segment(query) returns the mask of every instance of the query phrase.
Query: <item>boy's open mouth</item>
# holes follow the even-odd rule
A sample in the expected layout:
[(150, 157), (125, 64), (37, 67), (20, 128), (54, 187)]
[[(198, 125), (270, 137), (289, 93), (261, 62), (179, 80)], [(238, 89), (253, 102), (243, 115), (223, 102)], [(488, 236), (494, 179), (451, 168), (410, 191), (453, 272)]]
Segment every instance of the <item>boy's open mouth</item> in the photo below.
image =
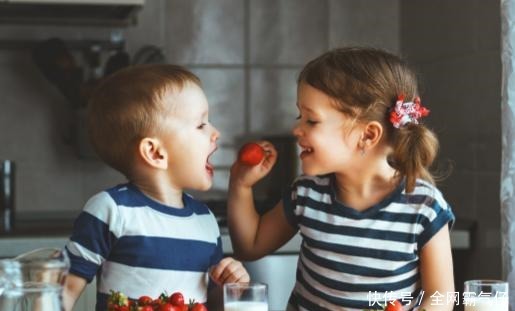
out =
[(214, 153), (217, 149), (217, 147), (215, 147), (212, 152), (208, 155), (206, 162), (205, 168), (209, 175), (212, 176), (214, 175), (214, 168), (213, 164), (210, 163), (210, 158)]
[(209, 175), (212, 176), (214, 175), (214, 168), (212, 164), (208, 163), (207, 163), (205, 167)]

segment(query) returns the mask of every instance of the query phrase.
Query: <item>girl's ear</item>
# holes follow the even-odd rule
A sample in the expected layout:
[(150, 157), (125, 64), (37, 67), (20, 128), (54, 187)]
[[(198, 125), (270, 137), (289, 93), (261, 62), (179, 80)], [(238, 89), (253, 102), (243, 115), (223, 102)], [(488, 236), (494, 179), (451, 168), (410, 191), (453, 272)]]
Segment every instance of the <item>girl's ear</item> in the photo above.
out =
[(364, 149), (368, 149), (373, 147), (379, 143), (383, 135), (383, 127), (379, 122), (375, 121), (371, 121), (364, 127), (361, 139), (360, 144)]
[(152, 167), (160, 169), (168, 169), (168, 155), (165, 148), (160, 141), (156, 138), (145, 137), (140, 141), (138, 150), (140, 155), (144, 162)]

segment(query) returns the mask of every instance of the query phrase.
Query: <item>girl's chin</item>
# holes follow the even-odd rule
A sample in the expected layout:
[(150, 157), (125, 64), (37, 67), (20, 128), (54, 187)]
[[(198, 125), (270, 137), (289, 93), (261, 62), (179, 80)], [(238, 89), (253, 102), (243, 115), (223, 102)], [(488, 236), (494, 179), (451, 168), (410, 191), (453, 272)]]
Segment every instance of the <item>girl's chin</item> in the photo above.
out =
[(312, 168), (308, 166), (304, 165), (302, 165), (301, 170), (303, 174), (304, 175), (313, 176), (317, 175), (317, 171)]
[(331, 173), (330, 172), (318, 170), (316, 168), (303, 166), (302, 165), (301, 170), (303, 175), (312, 176), (316, 176), (325, 175), (329, 173)]

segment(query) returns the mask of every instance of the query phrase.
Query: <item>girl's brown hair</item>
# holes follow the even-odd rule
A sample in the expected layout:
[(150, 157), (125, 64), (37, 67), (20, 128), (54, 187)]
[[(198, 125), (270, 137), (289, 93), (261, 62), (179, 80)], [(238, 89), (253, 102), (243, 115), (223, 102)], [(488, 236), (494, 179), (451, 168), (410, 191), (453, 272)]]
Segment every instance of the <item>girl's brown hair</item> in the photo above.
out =
[(88, 103), (88, 128), (90, 140), (99, 157), (112, 167), (130, 178), (130, 170), (139, 141), (146, 136), (157, 134), (167, 113), (172, 108), (167, 96), (179, 92), (188, 82), (200, 86), (199, 78), (181, 66), (156, 64), (135, 66), (122, 70), (110, 76), (95, 89)]
[(395, 103), (399, 95), (404, 94), (406, 101), (412, 101), (415, 97), (419, 96), (416, 75), (399, 57), (378, 49), (368, 48), (351, 47), (332, 50), (314, 59), (305, 66), (298, 77), (298, 84), (306, 83), (320, 90), (335, 100), (338, 109), (342, 112), (363, 122), (377, 121), (381, 123), (384, 129), (384, 140), (394, 149), (389, 158), (390, 163), (400, 176), (405, 177), (406, 181), (406, 192), (412, 192), (418, 177), (434, 184), (434, 180), (429, 168), (435, 159), (438, 149), (438, 140), (433, 132), (422, 124), (409, 124), (399, 129), (395, 128), (389, 120), (389, 113), (391, 108)]

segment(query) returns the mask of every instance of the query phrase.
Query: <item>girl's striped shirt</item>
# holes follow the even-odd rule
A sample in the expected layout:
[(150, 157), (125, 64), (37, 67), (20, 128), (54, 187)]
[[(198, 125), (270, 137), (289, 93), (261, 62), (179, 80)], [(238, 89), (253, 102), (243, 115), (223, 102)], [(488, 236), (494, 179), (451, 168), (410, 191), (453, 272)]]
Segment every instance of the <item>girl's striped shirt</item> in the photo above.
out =
[(454, 216), (449, 206), (438, 189), (424, 181), (418, 179), (413, 193), (404, 193), (404, 182), (388, 197), (378, 204), (363, 211), (357, 211), (335, 200), (334, 181), (334, 174), (314, 177), (302, 176), (297, 179), (283, 199), (285, 214), (291, 225), (298, 228), (303, 239), (298, 263), (296, 284), (291, 296), (288, 310), (349, 310), (380, 309), (379, 303), (384, 305), (385, 300), (402, 299), (412, 305), (419, 302), (422, 294), (419, 276), (419, 250), (447, 223), (450, 227), (454, 221)]

